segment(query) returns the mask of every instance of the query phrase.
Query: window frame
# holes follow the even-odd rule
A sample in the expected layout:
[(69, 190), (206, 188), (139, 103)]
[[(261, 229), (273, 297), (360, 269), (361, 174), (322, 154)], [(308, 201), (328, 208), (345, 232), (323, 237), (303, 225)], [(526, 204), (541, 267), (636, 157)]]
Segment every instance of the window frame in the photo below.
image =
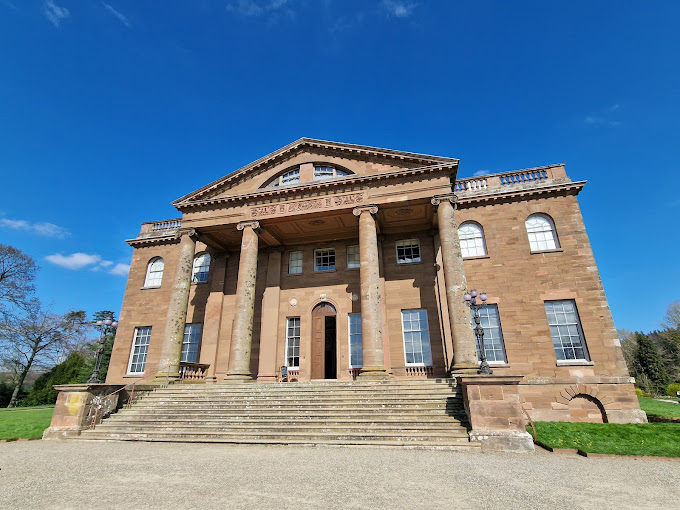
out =
[[(560, 243), (558, 237), (554, 220), (548, 215), (544, 213), (533, 213), (525, 219), (525, 229), (531, 253), (536, 252), (552, 251), (561, 249)], [(531, 232), (528, 223), (534, 219), (540, 219), (545, 221), (549, 228), (550, 229), (538, 230)], [(546, 247), (549, 243), (551, 241), (554, 246), (542, 248), (539, 243), (546, 243)], [(550, 231), (551, 236), (551, 240), (546, 239), (545, 234)], [(537, 239), (538, 235), (543, 235), (543, 239)]]
[[(348, 316), (348, 368), (352, 369), (363, 368), (363, 341), (362, 334), (361, 313), (349, 313)], [(357, 338), (359, 345), (359, 356), (361, 363), (359, 364), (352, 363), (353, 357), (352, 349), (353, 343), (357, 342)], [(352, 332), (352, 318), (355, 317), (358, 322), (358, 332)]]
[[(289, 369), (299, 370), (301, 341), (301, 320), (300, 316), (292, 316), (286, 318), (286, 330), (285, 359), (285, 366)], [(298, 335), (290, 335), (291, 327), (291, 321), (297, 321), (297, 325), (294, 322), (292, 327), (294, 333), (297, 326), (297, 334)], [(291, 365), (289, 360), (293, 360), (297, 357), (297, 365)], [(297, 340), (297, 346), (289, 344), (291, 340)], [(293, 355), (288, 354), (291, 347), (293, 348)], [(297, 356), (295, 356), (295, 348), (297, 348)]]
[[(202, 323), (186, 323), (185, 326), (181, 350), (180, 363), (198, 363), (200, 356), (200, 352), (202, 336)], [(190, 352), (190, 346), (196, 344), (195, 359), (194, 361), (187, 359)], [(198, 330), (197, 333), (193, 334), (194, 327)], [(185, 353), (185, 345), (189, 346)], [(186, 341), (188, 337), (190, 341)]]
[[(212, 258), (208, 252), (204, 252), (197, 254), (194, 258), (192, 268), (191, 283), (207, 283), (209, 278), (210, 272), (210, 266), (212, 262)], [(205, 260), (207, 257), (207, 264), (202, 264), (199, 266), (196, 264), (199, 259)], [(197, 279), (197, 275), (205, 275), (205, 279)], [(201, 271), (202, 268), (206, 268), (205, 271)]]
[[(280, 175), (279, 180), (279, 186), (286, 186), (298, 184), (300, 183), (300, 167), (296, 167)], [(288, 181), (284, 182), (285, 179), (288, 179)]]
[[(463, 258), (483, 257), (488, 255), (488, 254), (483, 227), (478, 223), (474, 221), (465, 221), (458, 228), (458, 236), (461, 249), (461, 254)], [(475, 229), (479, 236), (476, 236), (465, 239), (461, 238), (461, 229), (470, 228), (470, 227)], [(475, 254), (469, 254), (470, 249), (468, 246), (468, 241), (474, 241)], [(467, 250), (468, 251), (467, 255), (463, 252)], [(480, 243), (476, 243), (479, 238)], [(479, 253), (480, 248), (482, 253)]]
[[(586, 340), (577, 307), (574, 299), (566, 299), (562, 300), (548, 300), (544, 301), (544, 306), (551, 338), (553, 345), (557, 363), (562, 364), (591, 362)], [(563, 304), (568, 303), (573, 307), (573, 311), (575, 322), (568, 322), (551, 324), (551, 318), (550, 313), (553, 313), (557, 320), (557, 315), (555, 311), (548, 312), (548, 305)], [(573, 341), (570, 340), (571, 346), (565, 348), (562, 338), (574, 338), (577, 337), (580, 344), (580, 347), (573, 347)], [(577, 357), (571, 358), (566, 357), (566, 349), (570, 349), (574, 351), (574, 356), (576, 356), (576, 349), (582, 350), (584, 357), (578, 358)], [(560, 326), (566, 328), (568, 333), (569, 326), (576, 326), (577, 336), (569, 333), (563, 337), (560, 331)], [(561, 345), (557, 347), (553, 328), (557, 328), (558, 335), (557, 338)], [(558, 349), (562, 349), (563, 358), (558, 357)], [(565, 320), (568, 312), (564, 311), (564, 305), (561, 312), (565, 315)]]
[[(145, 370), (152, 330), (152, 326), (139, 326), (134, 329), (133, 339), (130, 351), (126, 375), (144, 375)], [(141, 363), (141, 371), (132, 371), (133, 365), (140, 365), (139, 361), (132, 362), (136, 356), (140, 356), (143, 355), (143, 360)], [(145, 352), (141, 354), (135, 351), (138, 339), (142, 340), (146, 340), (146, 344), (140, 344), (139, 347), (144, 347), (146, 348)], [(144, 332), (145, 334), (141, 333), (142, 330), (149, 330)]]
[[(484, 345), (488, 364), (502, 365), (507, 364), (507, 353), (505, 347), (499, 310), (497, 304), (487, 304), (480, 309), (480, 324), (484, 330)], [(491, 351), (493, 354), (493, 361), (489, 357), (489, 348), (487, 340), (491, 337), (490, 332), (497, 329), (499, 338), (492, 338), (492, 340), (500, 344), (500, 349), (492, 348)], [(484, 324), (485, 318), (487, 322), (489, 322), (488, 310), (495, 309), (496, 317), (499, 326), (491, 328), (488, 324), (485, 328)], [(481, 347), (477, 338), (476, 340), (476, 350), (479, 361), (481, 359)], [(496, 353), (499, 352), (502, 354), (502, 360), (498, 360)], [(482, 316), (482, 312), (486, 312), (486, 316)]]
[[(337, 267), (337, 263), (336, 252), (335, 248), (320, 248), (314, 250), (314, 272), (322, 273), (335, 271)], [(332, 252), (333, 260), (333, 266), (322, 266), (318, 265), (318, 257), (319, 252)]]
[[(303, 273), (303, 262), (304, 258), (303, 251), (299, 250), (289, 252), (288, 263), (288, 275), (298, 275)], [(299, 271), (291, 271), (292, 266), (297, 268), (297, 264), (293, 265), (293, 256), (299, 254)]]
[[(422, 255), (420, 247), (420, 242), (419, 238), (409, 238), (395, 241), (395, 248), (397, 264), (401, 265), (405, 264), (422, 263)], [(407, 257), (404, 257), (404, 260), (400, 260), (399, 250), (401, 246), (404, 250), (405, 248), (410, 247), (413, 256), (413, 246), (417, 246), (418, 253), (417, 258), (413, 257), (409, 261)], [(410, 243), (412, 244), (403, 244), (400, 246), (400, 243)], [(414, 240), (416, 244), (413, 244)]]
[[(149, 288), (147, 289), (156, 288), (160, 288), (162, 284), (164, 269), (164, 261), (163, 257), (157, 256), (150, 259), (147, 264), (147, 269), (144, 282), (143, 288)], [(162, 265), (160, 271), (153, 271), (154, 274), (160, 273), (160, 278), (158, 278), (158, 284), (150, 284), (150, 281), (152, 272), (151, 270), (153, 265), (159, 261)]]
[[(433, 366), (432, 348), (431, 339), (429, 331), (429, 319), (427, 309), (423, 308), (417, 309), (401, 309), (401, 324), (403, 344), (404, 354), (405, 366), (410, 367), (418, 366), (419, 367), (429, 367)], [(407, 349), (406, 333), (419, 332), (420, 352), (422, 358), (422, 362), (409, 362), (408, 357), (409, 353)], [(405, 326), (404, 317), (405, 312), (422, 312), (424, 315), (424, 321), (420, 316), (418, 319), (418, 324), (425, 323), (426, 329), (413, 330), (413, 329), (406, 330)], [(423, 333), (425, 333), (427, 337), (427, 342), (428, 350), (423, 349)], [(412, 352), (415, 358), (416, 351), (414, 349)], [(414, 322), (409, 318), (409, 323)], [(429, 357), (426, 358), (426, 352)], [(413, 346), (413, 339), (411, 343)]]
[[(346, 269), (355, 269), (360, 268), (360, 245), (348, 245), (346, 249)], [(352, 255), (356, 255), (356, 262), (350, 263), (350, 249), (355, 248), (357, 252)]]

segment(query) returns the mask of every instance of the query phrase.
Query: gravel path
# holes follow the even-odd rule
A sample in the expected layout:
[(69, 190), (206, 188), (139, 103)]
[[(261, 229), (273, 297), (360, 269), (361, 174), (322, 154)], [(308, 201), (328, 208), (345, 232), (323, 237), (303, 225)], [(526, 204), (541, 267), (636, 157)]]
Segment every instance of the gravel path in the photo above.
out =
[(537, 452), (533, 455), (398, 449), (399, 448), (238, 446), (198, 444), (31, 441), (0, 443), (0, 509), (85, 509), (195, 508), (206, 509), (270, 508), (283, 509), (316, 508), (369, 509), (386, 508), (527, 508), (574, 509), (678, 508), (680, 463), (664, 461), (620, 459), (590, 459)]

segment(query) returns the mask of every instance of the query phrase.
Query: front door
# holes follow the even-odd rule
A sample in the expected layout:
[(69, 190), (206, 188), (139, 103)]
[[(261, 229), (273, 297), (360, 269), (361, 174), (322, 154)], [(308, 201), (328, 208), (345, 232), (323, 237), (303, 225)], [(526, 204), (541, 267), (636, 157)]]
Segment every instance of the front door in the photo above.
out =
[(329, 303), (321, 303), (316, 306), (312, 312), (312, 356), (311, 379), (333, 379), (337, 378), (336, 335), (336, 309)]

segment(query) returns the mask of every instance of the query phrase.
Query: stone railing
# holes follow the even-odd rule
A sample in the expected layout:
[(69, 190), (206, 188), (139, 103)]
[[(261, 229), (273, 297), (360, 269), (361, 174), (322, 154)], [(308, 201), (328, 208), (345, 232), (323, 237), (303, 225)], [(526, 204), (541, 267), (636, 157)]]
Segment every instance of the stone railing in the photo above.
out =
[(406, 376), (414, 378), (427, 378), (432, 376), (434, 372), (433, 366), (407, 366), (405, 368)]
[(547, 166), (488, 175), (462, 179), (458, 179), (454, 185), (454, 193), (462, 195), (479, 195), (488, 192), (496, 192), (508, 190), (515, 188), (526, 188), (544, 184), (570, 182), (566, 174), (564, 165)]
[(179, 371), (179, 376), (180, 382), (187, 382), (204, 381), (206, 377), (207, 371), (210, 365), (204, 364), (180, 362)]
[(350, 368), (348, 370), (350, 377), (354, 380), (356, 380), (360, 373), (361, 368)]
[(137, 236), (138, 239), (142, 238), (159, 237), (173, 234), (181, 228), (181, 218), (177, 218), (175, 219), (164, 220), (153, 222), (146, 222), (142, 224), (140, 232)]

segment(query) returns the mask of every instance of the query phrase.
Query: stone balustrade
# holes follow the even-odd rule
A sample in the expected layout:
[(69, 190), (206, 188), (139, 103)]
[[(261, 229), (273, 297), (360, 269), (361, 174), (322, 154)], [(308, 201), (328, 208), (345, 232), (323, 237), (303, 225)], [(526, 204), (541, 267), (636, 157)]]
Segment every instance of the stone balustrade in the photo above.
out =
[(459, 179), (454, 183), (454, 193), (461, 196), (472, 195), (483, 195), (486, 193), (493, 193), (501, 191), (510, 190), (514, 188), (520, 189), (547, 184), (569, 182), (564, 165), (554, 165), (534, 168), (475, 177)]
[(180, 382), (192, 382), (197, 381), (201, 382), (205, 381), (207, 372), (210, 366), (207, 364), (191, 363), (181, 362), (179, 368), (179, 376)]
[(174, 219), (170, 219), (153, 222), (148, 222), (142, 223), (140, 232), (137, 236), (137, 239), (151, 238), (156, 237), (161, 237), (175, 234), (181, 227), (181, 218)]

